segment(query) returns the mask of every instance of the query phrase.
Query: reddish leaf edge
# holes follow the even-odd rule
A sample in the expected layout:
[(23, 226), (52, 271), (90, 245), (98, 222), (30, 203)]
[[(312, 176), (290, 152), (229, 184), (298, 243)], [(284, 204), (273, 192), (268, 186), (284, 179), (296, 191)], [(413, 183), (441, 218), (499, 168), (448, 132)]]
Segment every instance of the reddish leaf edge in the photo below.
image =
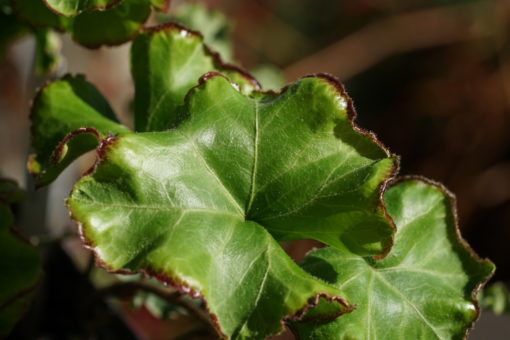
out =
[[(242, 67), (229, 63), (224, 61), (220, 54), (204, 42), (203, 35), (198, 31), (193, 30), (175, 22), (169, 22), (163, 24), (144, 28), (142, 33), (157, 33), (163, 31), (170, 31), (175, 30), (184, 34), (193, 36), (201, 40), (202, 44), (203, 44), (205, 53), (211, 57), (216, 68), (222, 70), (235, 72), (247, 80), (255, 89), (256, 92), (261, 91), (262, 88), (258, 80)], [(233, 81), (226, 77), (231, 83)], [(214, 73), (213, 71), (208, 73)]]
[[(222, 339), (227, 339), (230, 337), (224, 333), (219, 322), (217, 315), (210, 310), (207, 299), (197, 290), (192, 287), (189, 283), (175, 275), (156, 270), (149, 267), (140, 270), (114, 269), (102, 260), (96, 250), (92, 241), (86, 237), (85, 232), (86, 226), (75, 217), (71, 211), (70, 216), (78, 225), (79, 235), (85, 249), (91, 252), (95, 259), (95, 265), (113, 274), (130, 275), (139, 274), (146, 278), (152, 278), (157, 280), (167, 286), (171, 286), (181, 294), (186, 295), (193, 299), (199, 298), (204, 302), (206, 310), (210, 318), (212, 325)], [(280, 328), (275, 332), (270, 335), (273, 336), (282, 333), (288, 323), (299, 321), (303, 318), (308, 310), (315, 308), (318, 304), (321, 297), (330, 303), (336, 302), (344, 307), (341, 312), (321, 317), (325, 320), (332, 320), (344, 314), (349, 313), (355, 310), (356, 306), (348, 303), (340, 297), (328, 294), (329, 293), (319, 292), (309, 298), (307, 302), (302, 307), (292, 314), (283, 317), (280, 323)]]
[[(387, 184), (389, 188), (403, 182), (418, 182), (432, 186), (437, 189), (445, 195), (448, 201), (453, 222), (452, 229), (455, 239), (470, 256), (472, 260), (484, 265), (491, 266), (491, 272), (480, 282), (476, 286), (471, 293), (471, 301), (475, 307), (475, 314), (467, 327), (464, 334), (463, 339), (467, 340), (469, 335), (480, 316), (481, 310), (477, 296), (494, 274), (495, 270), (494, 264), (488, 259), (483, 259), (478, 255), (461, 235), (457, 210), (457, 200), (455, 195), (441, 183), (420, 175), (406, 175), (404, 176), (399, 176), (389, 181)], [(291, 324), (289, 328), (297, 340), (301, 340), (300, 334)], [(312, 253), (315, 249), (313, 249), (307, 253)]]
[(483, 280), (478, 283), (471, 293), (471, 301), (475, 307), (475, 313), (466, 330), (463, 339), (467, 340), (469, 335), (473, 328), (481, 313), (481, 309), (477, 298), (478, 294), (491, 278), (493, 276), (496, 269), (494, 264), (489, 259), (480, 257), (472, 248), (463, 237), (460, 230), (457, 206), (457, 199), (454, 193), (449, 190), (444, 184), (420, 175), (407, 175), (395, 178), (389, 185), (393, 186), (403, 182), (420, 182), (434, 187), (443, 193), (447, 199), (453, 221), (450, 231), (452, 231), (455, 236), (455, 241), (468, 253), (472, 260), (482, 265), (491, 266), (491, 271), (485, 277)]
[(85, 12), (94, 11), (98, 11), (107, 10), (116, 6), (125, 0), (118, 0), (109, 4), (105, 6), (94, 6), (88, 9), (72, 15), (67, 15), (60, 12), (48, 4), (48, 0), (42, 0), (46, 7), (52, 12), (57, 15), (70, 18), (75, 17), (80, 14)]
[[(164, 284), (172, 287), (181, 293), (194, 299), (199, 298), (204, 302), (207, 312), (210, 316), (211, 322), (218, 334), (223, 339), (228, 339), (228, 336), (222, 330), (217, 317), (210, 309), (206, 298), (197, 290), (192, 287), (189, 283), (175, 275), (156, 270), (150, 267), (137, 270), (115, 269), (102, 260), (95, 248), (94, 243), (85, 235), (86, 225), (79, 220), (73, 213), (66, 200), (65, 203), (68, 209), (70, 217), (78, 226), (78, 233), (85, 249), (89, 250), (95, 258), (95, 264), (110, 273), (127, 275), (140, 274), (147, 278), (153, 278)], [(307, 303), (293, 314), (285, 316), (280, 322), (280, 329), (272, 335), (280, 334), (284, 329), (287, 323), (301, 320), (309, 309), (314, 308), (318, 305), (320, 297), (331, 303), (335, 302), (345, 307), (341, 312), (321, 317), (325, 320), (331, 320), (343, 314), (353, 312), (357, 307), (348, 303), (342, 298), (338, 296), (334, 296), (320, 291), (308, 299)], [(101, 140), (99, 145), (96, 149), (96, 161), (93, 166), (81, 176), (84, 177), (93, 174), (99, 164), (107, 158), (107, 153), (118, 141), (117, 137), (110, 136)]]

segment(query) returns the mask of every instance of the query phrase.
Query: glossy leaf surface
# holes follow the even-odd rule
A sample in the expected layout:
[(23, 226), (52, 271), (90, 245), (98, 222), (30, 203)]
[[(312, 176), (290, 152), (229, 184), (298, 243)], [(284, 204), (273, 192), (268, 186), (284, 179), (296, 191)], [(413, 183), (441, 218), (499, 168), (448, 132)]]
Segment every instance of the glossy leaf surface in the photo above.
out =
[(234, 82), (238, 84), (243, 92), (248, 93), (258, 88), (258, 83), (250, 76), (241, 70), (233, 66), (224, 64), (218, 56), (210, 52), (204, 44), (203, 39), (198, 33), (186, 29), (178, 25), (172, 23), (149, 29), (139, 35), (133, 42), (131, 53), (131, 65), (132, 73), (135, 84), (135, 131), (157, 131), (164, 130), (174, 125), (177, 117), (178, 108), (184, 103), (184, 97), (191, 87), (195, 86), (199, 78), (204, 74), (211, 71), (218, 71), (226, 75)]
[(22, 239), (12, 230), (13, 224), (13, 217), (8, 205), (18, 201), (22, 198), (22, 194), (12, 181), (0, 179), (0, 271), (2, 275), (0, 282), (0, 336), (5, 336), (12, 328), (17, 320), (22, 316), (26, 309), (30, 300), (32, 290), (40, 278), (41, 274), (41, 264), (39, 255), (35, 248)]
[(109, 8), (124, 0), (44, 0), (47, 6), (53, 11), (65, 16), (75, 16), (84, 11), (91, 10), (96, 10)]
[[(281, 320), (293, 315), (318, 294), (342, 296), (342, 290), (333, 290), (326, 284), (304, 273), (283, 251), (276, 240), (312, 238), (366, 255), (383, 253), (392, 242), (393, 228), (378, 201), (381, 187), (394, 170), (394, 161), (372, 136), (353, 129), (350, 101), (335, 81), (327, 77), (305, 78), (291, 85), (280, 95), (255, 93), (251, 96), (242, 95), (225, 77), (209, 75), (186, 98), (186, 103), (175, 129), (152, 133), (125, 134), (104, 141), (98, 152), (102, 157), (93, 174), (83, 177), (75, 187), (68, 202), (72, 215), (81, 225), (82, 233), (105, 267), (113, 270), (144, 271), (163, 280), (186, 287), (203, 295), (212, 314), (216, 316), (221, 332), (227, 337), (237, 339), (260, 339), (279, 331)], [(334, 302), (327, 311), (317, 316), (330, 318), (347, 309)]]
[(400, 182), (385, 193), (385, 203), (398, 228), (394, 246), (386, 258), (378, 261), (330, 248), (321, 249), (306, 256), (303, 266), (307, 271), (332, 283), (337, 287), (345, 291), (349, 299), (358, 306), (352, 313), (325, 324), (305, 323), (294, 325), (300, 339), (403, 339), (462, 339), (478, 315), (478, 308), (473, 298), (481, 283), (485, 282), (494, 270), (494, 266), (488, 261), (479, 260), (459, 237), (453, 200), (443, 188), (416, 179)]
[[(113, 112), (109, 105), (93, 85), (87, 82), (83, 76), (66, 76), (61, 80), (47, 84), (40, 90), (33, 103), (31, 116), (32, 122), (32, 144), (36, 154), (29, 162), (29, 170), (38, 177), (38, 185), (44, 185), (55, 179), (74, 159), (97, 146), (97, 139), (112, 134), (129, 131), (127, 128), (117, 123)], [(74, 131), (83, 128), (94, 128), (92, 129), (85, 129)]]

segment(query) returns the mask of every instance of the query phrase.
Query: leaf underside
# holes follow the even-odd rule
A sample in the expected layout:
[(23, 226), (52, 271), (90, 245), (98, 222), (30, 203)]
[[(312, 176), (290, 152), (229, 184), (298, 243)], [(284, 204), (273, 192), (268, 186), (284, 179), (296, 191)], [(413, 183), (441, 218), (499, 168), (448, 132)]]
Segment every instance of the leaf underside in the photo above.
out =
[(492, 274), (494, 267), (489, 261), (479, 259), (460, 238), (457, 227), (453, 200), (443, 188), (420, 179), (407, 179), (388, 189), (384, 198), (388, 211), (398, 227), (394, 247), (385, 259), (376, 261), (333, 248), (324, 248), (307, 255), (302, 265), (306, 271), (331, 283), (345, 292), (348, 300), (358, 305), (356, 311), (328, 323), (297, 323), (292, 326), (299, 339), (406, 339), (463, 339), (478, 315), (478, 306), (474, 299), (479, 288)]
[[(80, 223), (83, 236), (105, 267), (111, 270), (141, 271), (160, 279), (199, 293), (206, 299), (210, 311), (218, 321), (220, 331), (225, 337), (235, 339), (261, 339), (281, 331), (281, 320), (296, 314), (319, 295), (343, 297), (342, 292), (306, 274), (284, 253), (277, 241), (311, 238), (364, 255), (383, 254), (392, 242), (393, 228), (379, 200), (380, 191), (395, 169), (395, 161), (370, 135), (353, 128), (350, 101), (333, 80), (327, 77), (304, 78), (278, 95), (259, 93), (245, 96), (221, 75), (209, 75), (189, 93), (172, 130), (162, 132), (124, 133), (103, 143), (98, 152), (102, 156), (93, 174), (83, 177), (75, 187), (67, 203), (75, 219)], [(350, 310), (349, 306), (334, 302), (319, 317), (328, 319)]]
[(23, 194), (12, 181), (0, 179), (0, 271), (2, 275), (0, 282), (0, 337), (6, 336), (26, 310), (30, 301), (32, 291), (41, 276), (41, 265), (38, 252), (24, 240), (19, 237), (12, 229), (13, 223), (13, 217), (8, 204), (16, 202), (22, 199)]

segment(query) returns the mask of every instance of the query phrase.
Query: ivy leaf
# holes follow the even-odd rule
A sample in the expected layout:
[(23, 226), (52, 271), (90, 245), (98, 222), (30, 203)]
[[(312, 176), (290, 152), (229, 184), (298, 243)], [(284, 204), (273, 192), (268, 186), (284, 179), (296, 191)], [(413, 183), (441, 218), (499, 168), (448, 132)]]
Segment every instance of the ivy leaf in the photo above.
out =
[(453, 197), (441, 186), (419, 179), (407, 179), (390, 188), (384, 196), (386, 205), (398, 228), (393, 248), (385, 259), (377, 261), (332, 248), (321, 249), (308, 255), (302, 264), (305, 270), (332, 283), (346, 292), (348, 298), (359, 306), (354, 312), (328, 323), (303, 323), (293, 325), (300, 339), (463, 339), (479, 314), (479, 309), (475, 299), (480, 286), (489, 278), (494, 270), (493, 264), (487, 260), (480, 260), (461, 238), (458, 230)]
[[(202, 74), (211, 70), (222, 70), (246, 92), (254, 90), (259, 85), (254, 79), (243, 71), (233, 66), (223, 64), (217, 55), (208, 51), (199, 35), (174, 24), (143, 32), (133, 43), (132, 52), (133, 75), (136, 89), (135, 100), (135, 119), (140, 127), (145, 119), (155, 116), (167, 120), (157, 124), (151, 124), (151, 128), (164, 129), (177, 119), (178, 107), (183, 104), (186, 92), (195, 85)], [(129, 131), (126, 127), (119, 125), (112, 110), (106, 101), (93, 85), (87, 82), (83, 76), (66, 76), (61, 80), (48, 84), (39, 90), (32, 107), (32, 143), (36, 154), (30, 158), (28, 166), (30, 172), (38, 177), (37, 185), (42, 186), (51, 182), (76, 158), (97, 146), (97, 137), (102, 138), (109, 134), (115, 134)], [(185, 68), (188, 61), (198, 64), (198, 68)], [(160, 60), (165, 60), (166, 64), (161, 65)]]
[[(114, 7), (104, 10), (95, 10), (85, 11), (73, 17), (66, 17), (53, 12), (40, 0), (13, 0), (13, 7), (21, 21), (26, 22), (36, 29), (45, 28), (51, 28), (63, 32), (68, 32), (77, 43), (90, 48), (96, 48), (102, 45), (118, 45), (130, 40), (136, 35), (150, 15), (151, 9), (151, 2), (144, 0), (124, 0)], [(67, 8), (66, 2), (54, 0), (54, 4), (58, 3)], [(104, 4), (108, 0), (103, 0)]]
[(102, 10), (113, 7), (118, 4), (124, 0), (68, 0), (64, 1), (60, 0), (44, 0), (45, 4), (54, 12), (64, 16), (75, 16), (79, 14), (84, 11), (93, 10)]
[(84, 12), (75, 18), (72, 29), (72, 36), (75, 41), (87, 47), (94, 48), (104, 45), (118, 45), (130, 40), (136, 35), (143, 24), (148, 19), (151, 10), (150, 3), (146, 0), (123, 0), (120, 4), (110, 9), (103, 11), (96, 11)]
[(31, 173), (37, 176), (37, 185), (41, 186), (51, 182), (74, 160), (85, 152), (92, 150), (97, 146), (97, 137), (102, 138), (109, 134), (124, 132), (130, 131), (116, 122), (115, 115), (107, 102), (93, 85), (87, 82), (83, 76), (66, 76), (61, 80), (49, 83), (40, 90), (34, 100), (31, 111), (32, 129), (32, 144), (36, 154), (30, 158), (28, 166)]
[(61, 16), (53, 12), (46, 6), (42, 0), (12, 0), (12, 5), (15, 12), (22, 22), (26, 22), (35, 29), (48, 28), (52, 28), (61, 31), (66, 31), (70, 29), (73, 19)]
[(218, 71), (226, 75), (234, 82), (238, 84), (244, 93), (249, 93), (259, 88), (257, 81), (244, 71), (232, 65), (224, 64), (219, 56), (208, 49), (199, 33), (191, 31), (174, 23), (170, 23), (143, 31), (133, 42), (131, 53), (131, 69), (135, 85), (135, 131), (162, 131), (174, 125), (178, 109), (184, 102), (184, 97), (191, 87), (195, 86), (199, 78), (204, 74), (211, 71)]
[[(216, 74), (207, 74), (187, 96), (183, 112), (175, 128), (169, 131), (121, 135), (103, 140), (97, 152), (101, 157), (92, 174), (83, 177), (75, 186), (67, 203), (74, 219), (80, 223), (82, 235), (103, 266), (112, 271), (140, 271), (204, 297), (224, 337), (235, 339), (261, 339), (281, 330), (281, 320), (297, 315), (320, 295), (342, 297), (342, 290), (333, 290), (326, 284), (304, 273), (283, 251), (276, 240), (311, 238), (367, 255), (384, 253), (392, 242), (393, 229), (379, 200), (380, 191), (395, 169), (395, 161), (373, 136), (354, 127), (352, 105), (338, 83), (327, 76), (305, 78), (291, 85), (281, 94), (254, 93), (251, 97), (242, 94), (226, 78)], [(315, 317), (331, 318), (351, 309), (348, 305), (335, 302)]]
[(13, 216), (7, 204), (17, 202), (24, 196), (14, 182), (0, 178), (0, 271), (2, 275), (0, 282), (0, 336), (2, 337), (8, 334), (16, 322), (23, 314), (28, 306), (32, 293), (33, 289), (41, 277), (41, 263), (39, 255), (35, 248), (17, 235), (12, 228), (13, 222)]

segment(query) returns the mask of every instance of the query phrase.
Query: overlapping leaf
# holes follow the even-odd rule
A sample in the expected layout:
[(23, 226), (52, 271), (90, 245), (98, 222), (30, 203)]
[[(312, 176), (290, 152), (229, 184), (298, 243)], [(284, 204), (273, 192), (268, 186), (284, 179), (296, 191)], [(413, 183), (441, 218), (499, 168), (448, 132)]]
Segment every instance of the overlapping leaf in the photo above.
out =
[(209, 50), (204, 43), (201, 35), (176, 24), (170, 23), (146, 31), (139, 35), (133, 42), (131, 53), (132, 74), (135, 84), (135, 131), (158, 131), (166, 129), (173, 125), (177, 116), (178, 107), (183, 104), (185, 94), (196, 84), (199, 77), (210, 71), (219, 71), (226, 75), (239, 86), (244, 93), (249, 93), (258, 88), (258, 83), (252, 77), (233, 65), (224, 64), (219, 56)]
[[(257, 87), (257, 82), (243, 71), (233, 66), (223, 64), (218, 56), (208, 51), (199, 35), (179, 26), (170, 24), (143, 32), (134, 42), (132, 48), (132, 71), (136, 89), (135, 102), (135, 119), (140, 130), (148, 130), (146, 122), (151, 121), (151, 127), (162, 131), (177, 117), (178, 107), (183, 104), (186, 92), (195, 85), (202, 74), (211, 71), (219, 71), (226, 74), (247, 93)], [(110, 134), (116, 134), (129, 131), (126, 127), (119, 125), (110, 106), (93, 85), (87, 82), (83, 76), (67, 76), (60, 80), (46, 85), (38, 92), (32, 107), (32, 144), (36, 152), (29, 162), (29, 170), (38, 176), (38, 186), (48, 184), (75, 159), (87, 151), (94, 149), (97, 144), (97, 137), (102, 138)]]
[(88, 1), (78, 0), (70, 1), (46, 0), (46, 4), (41, 0), (13, 0), (13, 6), (20, 19), (36, 28), (52, 28), (64, 32), (69, 32), (75, 41), (87, 47), (95, 48), (104, 45), (117, 45), (132, 39), (138, 32), (149, 16), (152, 6), (164, 10), (167, 6), (167, 1), (129, 0), (102, 0)]
[[(304, 274), (283, 251), (275, 240), (314, 238), (340, 248), (368, 255), (383, 253), (391, 243), (393, 229), (378, 201), (380, 189), (394, 169), (394, 161), (372, 136), (353, 129), (349, 109), (350, 101), (329, 77), (306, 78), (290, 86), (280, 95), (268, 94), (242, 95), (225, 77), (210, 75), (190, 93), (176, 129), (155, 133), (125, 134), (105, 140), (97, 153), (103, 156), (94, 173), (81, 179), (67, 202), (74, 218), (82, 224), (82, 233), (107, 268), (114, 270), (144, 271), (202, 294), (208, 302), (209, 309), (217, 318), (221, 332), (231, 339), (259, 339), (279, 331), (281, 320), (296, 313), (319, 293), (342, 296), (341, 290), (334, 291), (322, 282)], [(326, 316), (337, 315), (343, 309), (337, 304)]]
[(123, 0), (63, 0), (44, 0), (47, 6), (56, 12), (62, 15), (67, 16), (74, 16), (79, 14), (84, 11), (101, 9), (103, 10), (115, 6)]
[(15, 202), (19, 201), (23, 196), (18, 187), (11, 181), (0, 179), (0, 271), (2, 275), (0, 282), (0, 336), (5, 336), (11, 329), (25, 311), (30, 301), (32, 290), (38, 281), (41, 275), (41, 265), (39, 256), (36, 250), (24, 240), (19, 237), (12, 229), (13, 223), (13, 217), (8, 205)]
[(489, 261), (481, 261), (461, 239), (458, 232), (452, 198), (442, 187), (415, 179), (400, 182), (385, 193), (385, 203), (398, 228), (394, 247), (385, 259), (376, 261), (332, 248), (321, 249), (308, 255), (303, 264), (307, 271), (330, 282), (346, 292), (348, 299), (358, 305), (355, 311), (326, 324), (306, 323), (294, 325), (299, 339), (322, 339), (326, 340), (347, 339), (463, 339), (478, 314), (478, 307), (474, 299), (480, 286), (493, 273), (494, 267)]

